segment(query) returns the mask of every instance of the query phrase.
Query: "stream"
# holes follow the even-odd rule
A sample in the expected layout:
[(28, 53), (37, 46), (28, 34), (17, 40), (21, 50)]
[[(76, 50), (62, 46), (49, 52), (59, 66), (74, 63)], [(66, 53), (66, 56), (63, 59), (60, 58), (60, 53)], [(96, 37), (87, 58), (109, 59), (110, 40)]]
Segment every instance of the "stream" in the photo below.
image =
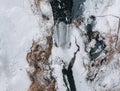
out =
[[(68, 66), (68, 70), (67, 68), (66, 70), (64, 66), (62, 70), (63, 75), (63, 79), (67, 88), (67, 91), (74, 91), (76, 91), (75, 81), (74, 80), (72, 68), (75, 62), (77, 52), (80, 51), (80, 47), (76, 42), (75, 40), (75, 42), (77, 47), (78, 48), (74, 54), (74, 55), (71, 60)], [(68, 79), (65, 78), (66, 76), (67, 78)], [(69, 89), (69, 88), (70, 85), (70, 90)], [(68, 86), (68, 84), (69, 83), (69, 85), (69, 86)], [(68, 82), (68, 83), (67, 83), (67, 80)]]

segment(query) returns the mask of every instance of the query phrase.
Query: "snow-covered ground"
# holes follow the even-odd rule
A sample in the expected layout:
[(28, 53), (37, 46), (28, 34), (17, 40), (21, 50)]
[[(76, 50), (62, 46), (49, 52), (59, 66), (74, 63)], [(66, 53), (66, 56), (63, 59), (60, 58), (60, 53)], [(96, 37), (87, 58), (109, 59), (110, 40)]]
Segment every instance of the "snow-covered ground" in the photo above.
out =
[[(63, 80), (63, 72), (62, 74), (63, 65), (66, 65), (66, 69), (67, 68), (69, 64), (71, 59), (74, 55), (74, 54), (77, 49), (77, 47), (75, 41), (75, 39), (77, 43), (80, 47), (80, 50), (77, 52), (75, 62), (72, 69), (76, 88), (77, 91), (119, 91), (120, 87), (120, 55), (118, 51), (114, 48), (115, 44), (115, 40), (113, 38), (113, 44), (112, 48), (115, 49), (113, 57), (110, 62), (106, 65), (103, 65), (95, 69), (99, 69), (99, 71), (96, 79), (92, 82), (86, 81), (86, 79), (88, 71), (88, 67), (87, 67), (90, 63), (90, 60), (88, 55), (84, 49), (85, 49), (84, 36), (82, 34), (82, 30), (84, 33), (85, 27), (87, 24), (87, 18), (91, 15), (97, 16), (96, 17), (96, 25), (93, 30), (94, 31), (99, 31), (104, 38), (105, 36), (105, 43), (107, 44), (108, 48), (110, 47), (109, 38), (112, 34), (112, 36), (120, 35), (120, 32), (118, 32), (118, 28), (120, 13), (120, 0), (86, 0), (84, 3), (84, 10), (83, 15), (85, 18), (85, 22), (79, 28), (79, 29), (74, 26), (74, 24), (70, 24), (70, 35), (69, 37), (61, 36), (60, 35), (60, 39), (56, 42), (59, 44), (63, 42), (70, 41), (71, 42), (71, 46), (65, 45), (67, 47), (57, 47), (53, 44), (52, 54), (50, 58), (51, 66), (54, 70), (53, 73), (56, 78), (56, 85), (57, 91), (66, 91), (66, 86)], [(26, 60), (26, 55), (28, 52), (32, 44), (32, 39), (36, 40), (40, 39), (40, 42), (44, 44), (45, 40), (44, 37), (48, 33), (44, 30), (50, 29), (53, 25), (53, 21), (52, 10), (50, 4), (46, 1), (41, 0), (40, 7), (40, 12), (36, 11), (33, 13), (31, 9), (35, 10), (35, 7), (31, 8), (30, 5), (34, 2), (31, 2), (35, 0), (0, 0), (0, 55), (0, 91), (27, 91), (31, 83), (27, 74), (26, 70), (29, 69), (28, 64)], [(51, 19), (47, 21), (42, 18), (42, 13), (50, 18)], [(54, 38), (58, 38), (56, 34)], [(67, 39), (64, 41), (64, 37)], [(119, 38), (118, 41), (120, 41)], [(86, 64), (86, 68), (85, 67)]]
[[(72, 26), (71, 30), (72, 32), (70, 36), (71, 36), (71, 43), (72, 43), (70, 48), (66, 49), (60, 47), (60, 48), (53, 47), (53, 58), (56, 57), (60, 58), (67, 64), (69, 64), (70, 60), (72, 57), (76, 49), (75, 40), (75, 36), (80, 47), (80, 51), (77, 54), (76, 59), (74, 65), (72, 69), (75, 82), (76, 88), (77, 91), (109, 91), (107, 90), (114, 91), (119, 91), (120, 83), (119, 72), (119, 68), (116, 68), (117, 64), (119, 64), (119, 61), (120, 55), (116, 49), (115, 48), (116, 39), (115, 38), (116, 36), (120, 37), (120, 33), (118, 31), (119, 22), (120, 12), (119, 14), (120, 6), (119, 8), (120, 1), (118, 0), (86, 0), (86, 2), (84, 4), (84, 8), (85, 10), (83, 16), (84, 16), (86, 21), (89, 16), (94, 15), (96, 18), (96, 25), (93, 30), (94, 31), (99, 31), (101, 35), (105, 38), (105, 42), (107, 46), (107, 48), (110, 48), (111, 44), (109, 43), (112, 42), (112, 47), (114, 50), (113, 57), (108, 64), (100, 66), (99, 68), (95, 68), (97, 71), (97, 69), (99, 70), (98, 74), (96, 78), (93, 82), (87, 82), (86, 79), (88, 70), (85, 69), (83, 63), (85, 62), (86, 65), (90, 65), (90, 61), (89, 57), (86, 53), (84, 49), (85, 49), (84, 39), (80, 32), (82, 29), (84, 32), (84, 28), (86, 24), (86, 22), (82, 25), (80, 27), (80, 29), (79, 29), (74, 26)], [(58, 77), (60, 76), (61, 72), (61, 70), (58, 72), (56, 73)], [(61, 82), (59, 85), (59, 80), (58, 82), (58, 86), (60, 89), (58, 91), (61, 91), (60, 85), (61, 86)], [(58, 71), (58, 69), (60, 65), (59, 64), (57, 68), (55, 64), (55, 69)], [(112, 37), (112, 41), (110, 40), (110, 36)], [(91, 41), (91, 44), (89, 45), (94, 45)], [(111, 56), (113, 56), (112, 55), (108, 55)], [(119, 42), (119, 38), (118, 39)], [(58, 74), (59, 72), (60, 74)]]
[(0, 91), (27, 91), (28, 88), (31, 82), (30, 81), (28, 76), (27, 75), (26, 70), (28, 66), (27, 62), (26, 61), (26, 55), (30, 47), (31, 47), (32, 39), (37, 37), (39, 33), (39, 28), (37, 20), (35, 18), (32, 13), (30, 9), (31, 8), (24, 5), (28, 5), (30, 4), (26, 4), (25, 0), (0, 0), (1, 4), (0, 2)]

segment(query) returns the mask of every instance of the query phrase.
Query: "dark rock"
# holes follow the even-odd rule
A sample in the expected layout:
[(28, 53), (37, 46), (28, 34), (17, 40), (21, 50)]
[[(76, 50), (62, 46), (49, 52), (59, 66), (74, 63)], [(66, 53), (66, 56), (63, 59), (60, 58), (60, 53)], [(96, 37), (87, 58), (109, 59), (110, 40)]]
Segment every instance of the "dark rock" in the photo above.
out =
[(93, 36), (93, 29), (96, 23), (96, 17), (92, 15), (88, 18), (87, 23), (88, 23), (85, 28), (86, 28), (87, 33), (89, 40), (90, 42)]
[(49, 3), (51, 3), (53, 13), (55, 24), (58, 20), (58, 22), (64, 22), (69, 24), (70, 22), (71, 24), (71, 15), (73, 3), (72, 0), (53, 0)]
[[(91, 48), (91, 50), (90, 50), (90, 57), (92, 61), (93, 59), (96, 59), (98, 57), (105, 48), (106, 47), (106, 44), (104, 43), (103, 40), (100, 40), (100, 41), (96, 41), (96, 43), (95, 45), (94, 48)], [(98, 48), (100, 48), (98, 49)], [(97, 51), (98, 50), (98, 51)]]

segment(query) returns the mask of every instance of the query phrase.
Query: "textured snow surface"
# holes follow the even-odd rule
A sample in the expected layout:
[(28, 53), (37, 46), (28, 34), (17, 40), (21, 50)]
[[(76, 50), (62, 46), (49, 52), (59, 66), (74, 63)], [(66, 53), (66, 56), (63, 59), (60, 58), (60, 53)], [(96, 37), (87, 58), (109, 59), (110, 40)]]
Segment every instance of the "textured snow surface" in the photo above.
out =
[[(119, 74), (120, 76), (119, 68), (116, 68), (117, 64), (119, 64), (120, 58), (120, 56), (118, 52), (115, 48), (115, 44), (116, 40), (114, 40), (115, 36), (117, 35), (119, 36), (120, 34), (118, 33), (119, 19), (120, 14), (119, 12), (120, 8), (118, 4), (120, 4), (120, 1), (118, 0), (86, 0), (86, 2), (84, 2), (84, 8), (85, 10), (83, 14), (83, 15), (87, 21), (87, 19), (89, 16), (94, 15), (96, 18), (96, 25), (93, 29), (93, 31), (99, 31), (102, 37), (103, 36), (105, 38), (105, 42), (107, 46), (106, 48), (110, 48), (111, 44), (109, 43), (112, 42), (112, 47), (115, 51), (112, 58), (108, 64), (100, 66), (101, 67), (95, 68), (94, 67), (91, 69), (96, 69), (90, 73), (95, 75), (97, 71), (97, 75), (94, 80), (95, 81), (90, 81), (90, 82), (86, 80), (87, 76), (88, 70), (85, 69), (83, 63), (86, 65), (90, 65), (91, 63), (88, 55), (85, 51), (84, 36), (82, 36), (80, 30), (83, 30), (84, 32), (84, 25), (81, 25), (79, 29), (74, 26), (69, 30), (73, 32), (70, 34), (71, 38), (70, 36), (71, 47), (67, 49), (53, 47), (53, 53), (52, 58), (56, 57), (60, 58), (68, 65), (76, 49), (75, 40), (76, 37), (77, 41), (77, 42), (80, 47), (80, 51), (77, 54), (76, 59), (74, 65), (72, 69), (73, 71), (74, 79), (77, 91), (110, 91), (119, 91), (120, 87), (120, 81)], [(90, 45), (87, 45), (88, 51), (95, 46), (96, 42), (97, 41), (93, 40), (88, 44)], [(54, 69), (57, 71), (60, 65), (56, 64)], [(111, 42), (110, 39), (109, 40), (110, 36), (114, 39)], [(58, 75), (58, 71), (56, 74), (59, 77), (61, 73), (60, 74), (60, 70)], [(58, 80), (58, 87), (62, 86), (61, 85)], [(104, 57), (104, 54), (101, 54), (102, 57)], [(58, 91), (61, 91), (61, 88), (59, 88)], [(100, 50), (98, 48), (96, 52)], [(64, 91), (66, 91), (65, 89), (64, 87)], [(63, 40), (59, 41), (60, 42)], [(62, 36), (61, 38), (63, 38)], [(86, 23), (85, 24), (86, 26)]]
[(1, 0), (0, 7), (0, 91), (27, 91), (28, 88), (31, 82), (30, 81), (27, 75), (26, 70), (28, 63), (27, 65), (26, 58), (26, 54), (31, 45), (32, 39), (37, 37), (39, 33), (38, 28), (39, 27), (37, 22), (35, 18), (32, 14), (29, 8), (27, 9), (28, 8), (24, 6), (26, 2), (23, 0)]
[[(57, 47), (53, 44), (52, 54), (50, 58), (51, 68), (53, 68), (53, 73), (56, 78), (56, 85), (57, 91), (66, 91), (67, 88), (64, 81), (63, 80), (63, 75), (62, 70), (64, 65), (67, 68), (70, 62), (70, 61), (74, 54), (77, 49), (76, 45), (75, 40), (80, 47), (80, 51), (77, 52), (75, 62), (72, 69), (76, 88), (77, 91), (120, 91), (120, 55), (118, 51), (114, 48), (115, 44), (116, 41), (115, 41), (113, 36), (119, 35), (120, 37), (120, 31), (118, 34), (118, 26), (120, 14), (120, 0), (87, 0), (80, 6), (85, 8), (84, 9), (83, 15), (85, 18), (85, 22), (78, 28), (76, 28), (74, 24), (70, 24), (70, 29), (67, 30), (68, 37), (64, 36), (62, 36), (65, 31), (59, 31), (60, 29), (58, 31), (60, 35), (58, 40), (58, 35), (54, 35), (55, 41), (60, 45), (65, 44), (63, 43), (69, 42), (68, 44), (63, 47)], [(32, 4), (34, 0), (0, 0), (0, 91), (27, 91), (31, 83), (27, 74), (26, 70), (29, 69), (28, 64), (26, 60), (26, 55), (30, 48), (32, 43), (32, 39), (36, 40), (40, 39), (41, 44), (46, 44), (43, 42), (46, 42), (43, 36), (48, 34), (47, 33), (43, 31), (46, 30), (53, 26), (53, 21), (52, 10), (49, 3), (44, 1), (41, 1), (40, 6), (40, 12), (35, 11), (33, 15), (33, 13), (31, 9), (30, 4)], [(96, 17), (96, 25), (93, 29), (93, 31), (99, 31), (101, 35), (105, 38), (105, 42), (107, 45), (108, 50), (112, 46), (109, 42), (110, 35), (111, 37), (111, 34), (113, 38), (112, 47), (115, 50), (109, 63), (105, 65), (103, 65), (97, 68), (96, 69), (93, 73), (93, 74), (97, 71), (98, 73), (96, 78), (91, 82), (86, 80), (88, 71), (88, 66), (90, 63), (90, 59), (88, 55), (84, 49), (85, 49), (85, 43), (86, 37), (81, 34), (85, 32), (85, 27), (87, 24), (87, 18), (91, 15), (95, 15)], [(94, 47), (95, 42), (97, 41), (93, 40), (87, 45), (87, 51), (90, 51), (90, 48)], [(41, 18), (41, 14), (43, 14), (49, 17), (50, 19), (49, 21), (45, 21)], [(82, 14), (80, 12), (76, 12), (74, 18), (80, 14)], [(73, 0), (77, 2), (79, 0)], [(117, 41), (120, 41), (119, 37)], [(69, 46), (69, 43), (71, 43), (71, 46)], [(68, 85), (70, 83), (67, 81)], [(69, 34), (68, 31), (68, 30), (70, 30)], [(103, 53), (102, 58), (104, 55)], [(81, 12), (81, 7), (80, 9)], [(69, 85), (67, 86), (70, 87)]]

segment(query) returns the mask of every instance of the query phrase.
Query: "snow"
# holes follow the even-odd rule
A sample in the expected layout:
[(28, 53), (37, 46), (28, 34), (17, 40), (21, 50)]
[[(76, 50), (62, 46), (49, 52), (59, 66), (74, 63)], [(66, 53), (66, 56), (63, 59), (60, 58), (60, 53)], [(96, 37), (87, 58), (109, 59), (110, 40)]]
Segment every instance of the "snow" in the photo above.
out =
[[(54, 22), (53, 21), (52, 10), (50, 5), (48, 1), (44, 1), (42, 0), (40, 4), (40, 14), (35, 14), (31, 11), (30, 2), (26, 0), (27, 1), (21, 0), (1, 0), (0, 7), (0, 91), (27, 91), (31, 83), (27, 74), (26, 70), (29, 69), (28, 64), (26, 60), (26, 55), (30, 48), (31, 47), (32, 39), (39, 40), (40, 38), (40, 42), (44, 45), (46, 41), (43, 37), (48, 34), (45, 30), (49, 29), (53, 26)], [(75, 39), (76, 39), (79, 46), (80, 46), (80, 50), (77, 54), (76, 59), (74, 65), (72, 69), (76, 87), (77, 91), (95, 91), (93, 90), (99, 91), (114, 90), (119, 89), (120, 85), (120, 79), (119, 75), (120, 75), (119, 69), (120, 71), (119, 63), (120, 57), (119, 52), (115, 51), (114, 55), (110, 62), (107, 66), (104, 65), (101, 67), (97, 77), (94, 82), (91, 83), (86, 81), (87, 71), (88, 73), (87, 69), (90, 60), (88, 54), (84, 51), (85, 46), (84, 41), (85, 36), (82, 35), (81, 30), (84, 31), (84, 27), (86, 24), (81, 25), (80, 29), (76, 28), (73, 24), (67, 25), (67, 29), (64, 29), (63, 24), (59, 25), (60, 29), (59, 33), (60, 38), (58, 39), (58, 35), (54, 35), (54, 40), (60, 45), (68, 43), (65, 47), (60, 47), (62, 46), (57, 47), (53, 44), (52, 54), (50, 58), (51, 66), (54, 70), (54, 76), (56, 77), (57, 83), (57, 91), (66, 91), (65, 82), (64, 84), (62, 73), (63, 64), (63, 60), (67, 68), (74, 53), (77, 49), (77, 47), (75, 43)], [(117, 35), (117, 32), (119, 20), (116, 16), (120, 17), (120, 5), (119, 7), (120, 1), (118, 0), (86, 0), (84, 3), (85, 12), (84, 10), (84, 16), (86, 20), (91, 15), (95, 15), (97, 19), (96, 21), (97, 21), (96, 25), (93, 31), (98, 31), (106, 38), (105, 42), (109, 45), (109, 40), (108, 38), (109, 34), (113, 35)], [(97, 42), (93, 40), (88, 46), (88, 51), (90, 51), (89, 47), (94, 47), (94, 44)], [(43, 19), (41, 14), (48, 16), (50, 20), (47, 20), (49, 21)], [(72, 46), (68, 46), (70, 40)], [(108, 36), (104, 35), (108, 33)], [(31, 2), (34, 0), (30, 0)], [(99, 80), (98, 82), (96, 81)]]
[[(92, 1), (88, 0), (89, 1), (85, 2), (85, 9), (86, 7), (84, 14), (87, 17), (91, 15), (95, 15), (97, 19), (97, 23), (94, 29), (94, 31), (99, 31), (105, 38), (107, 46), (110, 46), (108, 40), (109, 40), (107, 36), (113, 35), (112, 36), (118, 35), (117, 34), (118, 26), (119, 20), (120, 19), (116, 18), (120, 16), (119, 9), (120, 11), (120, 8), (118, 4), (120, 3), (120, 1), (118, 0), (98, 0), (100, 1), (96, 0)], [(116, 67), (116, 63), (120, 61), (118, 60), (120, 55), (115, 51), (114, 57), (111, 60), (109, 64), (100, 68), (103, 72), (104, 73), (99, 73), (99, 77), (97, 77), (98, 81), (96, 82), (92, 82), (93, 86), (90, 87), (94, 87), (96, 90), (97, 91), (103, 91), (110, 90), (114, 91), (112, 90), (118, 91), (117, 88), (119, 88), (119, 84), (120, 80), (118, 74), (119, 76), (119, 72), (118, 69), (114, 68)], [(112, 42), (115, 43), (115, 41)], [(114, 16), (118, 16), (116, 17)], [(114, 47), (113, 45), (112, 47)], [(105, 34), (107, 35), (104, 35)]]
[(28, 66), (27, 62), (26, 61), (26, 55), (31, 45), (32, 41), (33, 38), (40, 33), (39, 30), (38, 24), (34, 16), (29, 12), (30, 10), (29, 8), (25, 8), (24, 5), (24, 0), (15, 0), (11, 2), (11, 1), (4, 0), (4, 1), (2, 0), (0, 4), (0, 73), (0, 90), (3, 91), (27, 91), (28, 88), (31, 82), (30, 81), (27, 74), (26, 69)]
[[(54, 73), (53, 74), (54, 74), (54, 77), (56, 78), (57, 81), (57, 87), (56, 87), (58, 91), (66, 91), (66, 87), (65, 87), (64, 81), (63, 81), (63, 74), (62, 73), (63, 66), (64, 64), (62, 63), (62, 60), (60, 58), (56, 58), (56, 61), (54, 61), (54, 62), (51, 60), (53, 63), (52, 63), (52, 68), (54, 68)], [(55, 60), (55, 59), (54, 60)]]
[[(74, 42), (75, 42), (75, 37), (77, 40), (77, 42), (80, 46), (80, 52), (78, 52), (78, 54), (76, 58), (76, 60), (73, 67), (73, 74), (77, 90), (77, 91), (81, 90), (82, 91), (84, 90), (89, 91), (93, 91), (89, 89), (91, 89), (86, 82), (85, 79), (86, 72), (84, 67), (83, 66), (83, 61), (85, 61), (82, 59), (88, 59), (88, 57), (86, 53), (84, 51), (84, 46), (82, 37), (80, 35), (80, 30), (76, 28), (73, 25), (71, 29), (72, 31), (72, 32), (70, 36), (70, 42), (72, 43), (70, 48), (65, 48), (61, 47), (57, 48), (58, 47), (53, 47), (52, 54), (51, 59), (52, 57), (53, 62), (55, 61), (56, 57), (60, 58), (62, 60), (67, 64), (65, 65), (68, 65), (71, 59), (72, 58), (75, 51), (76, 50), (76, 46)], [(60, 76), (62, 75), (60, 71), (58, 71), (58, 67), (63, 65), (60, 64), (57, 64), (57, 68), (56, 65), (52, 65), (52, 66), (56, 71), (57, 69), (57, 72), (53, 74), (57, 75), (57, 76), (59, 80), (56, 81), (59, 82), (58, 85), (59, 88), (61, 86), (61, 81), (59, 81), (61, 77)], [(57, 89), (59, 90), (57, 91), (61, 91), (60, 89), (62, 88)], [(86, 62), (86, 65), (88, 60), (85, 60)], [(64, 91), (66, 91), (64, 87), (64, 90), (61, 90)], [(65, 83), (63, 82), (62, 82), (63, 84)]]
[[(71, 31), (73, 32), (69, 35), (71, 36), (70, 38), (72, 45), (69, 49), (65, 48), (66, 49), (59, 47), (60, 48), (53, 47), (52, 54), (52, 58), (58, 57), (61, 58), (68, 66), (69, 62), (68, 61), (72, 58), (73, 54), (74, 53), (76, 49), (75, 42), (75, 36), (80, 47), (80, 52), (77, 53), (77, 55), (72, 71), (73, 69), (73, 73), (77, 91), (95, 91), (93, 90), (99, 91), (114, 90), (116, 91), (117, 88), (119, 88), (119, 73), (118, 69), (115, 68), (117, 62), (119, 58), (119, 54), (115, 53), (114, 56), (116, 55), (116, 57), (113, 58), (108, 65), (104, 66), (106, 65), (100, 67), (100, 72), (99, 72), (97, 77), (93, 83), (87, 82), (86, 80), (87, 70), (84, 68), (83, 63), (85, 63), (85, 65), (88, 65), (90, 60), (88, 56), (84, 50), (84, 36), (81, 35), (80, 31), (85, 29), (83, 24), (80, 28), (81, 29), (78, 29), (73, 26), (72, 25)], [(85, 10), (84, 15), (86, 20), (90, 15), (95, 15), (97, 19), (96, 21), (97, 23), (93, 31), (99, 31), (103, 37), (104, 36), (106, 38), (105, 41), (108, 46), (109, 46), (108, 40), (109, 41), (108, 37), (105, 35), (113, 35), (111, 36), (117, 35), (117, 32), (119, 20), (116, 16), (120, 16), (119, 12), (120, 8), (118, 4), (120, 3), (120, 1), (118, 0), (86, 0), (86, 1), (84, 4)], [(89, 45), (90, 47), (94, 47), (95, 42), (93, 39), (92, 41)], [(105, 56), (104, 53), (100, 57)], [(63, 41), (61, 40), (60, 40), (58, 41)], [(96, 81), (99, 80), (98, 82)], [(58, 85), (60, 84), (59, 82)], [(96, 70), (97, 72), (97, 69)]]
[(77, 30), (73, 32), (73, 35), (75, 35), (77, 40), (77, 44), (78, 43), (80, 47), (80, 51), (79, 51), (77, 56), (76, 59), (76, 60), (73, 67), (73, 73), (76, 85), (77, 91), (81, 90), (80, 91), (86, 90), (84, 91), (92, 91), (92, 90), (88, 85), (86, 81), (86, 75), (87, 71), (86, 71), (84, 66), (83, 65), (85, 59), (87, 59), (88, 59), (88, 60), (85, 61), (87, 61), (90, 60), (88, 58), (88, 56), (84, 50), (84, 46), (85, 48), (84, 43), (82, 36), (80, 36), (80, 30), (75, 28), (72, 29)]

